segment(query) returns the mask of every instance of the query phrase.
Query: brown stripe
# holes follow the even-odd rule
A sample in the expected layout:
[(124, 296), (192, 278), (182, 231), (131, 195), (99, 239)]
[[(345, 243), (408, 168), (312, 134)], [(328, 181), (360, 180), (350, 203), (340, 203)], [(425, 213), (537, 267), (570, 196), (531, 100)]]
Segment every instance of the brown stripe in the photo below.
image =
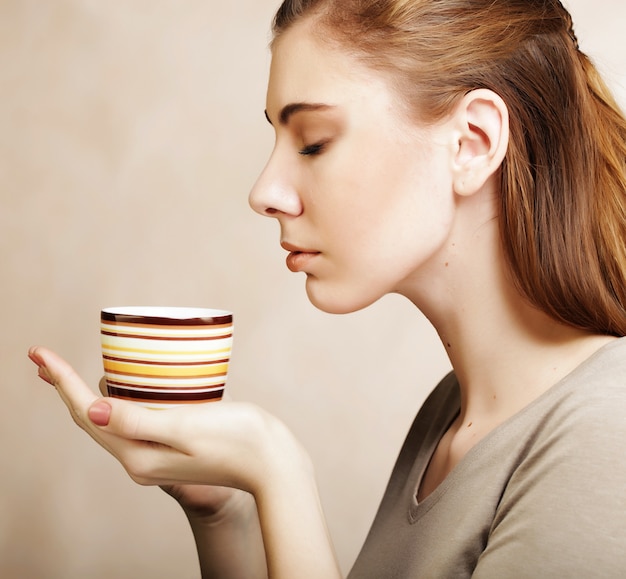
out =
[(131, 390), (112, 386), (108, 386), (108, 395), (129, 400), (144, 401), (175, 402), (209, 401), (222, 399), (223, 391), (221, 390), (209, 392), (199, 392), (195, 393), (183, 392), (179, 393), (171, 392), (147, 392)]
[(228, 324), (232, 323), (233, 316), (230, 314), (219, 316), (184, 318), (150, 317), (136, 315), (106, 312), (102, 310), (101, 315), (101, 320), (114, 323), (123, 323), (136, 325), (143, 324), (150, 326), (160, 325), (167, 326), (204, 326), (211, 325)]
[(102, 335), (112, 336), (126, 338), (153, 340), (178, 341), (196, 341), (217, 340), (231, 338), (232, 336), (232, 332), (228, 334), (223, 334), (215, 336), (191, 337), (181, 337), (159, 336), (153, 336), (137, 334), (127, 334), (102, 330), (101, 331)]
[[(188, 386), (177, 388), (182, 391), (208, 391), (208, 389), (224, 389), (226, 383), (224, 382), (214, 384), (199, 386)], [(136, 389), (143, 388), (145, 387), (106, 378), (107, 387), (115, 386), (134, 391)], [(150, 385), (148, 388), (158, 390), (172, 390), (172, 386), (156, 386)]]
[(209, 360), (194, 362), (178, 361), (180, 362), (171, 362), (151, 361), (128, 358), (113, 357), (111, 356), (103, 355), (103, 359), (113, 361), (127, 363), (148, 365), (161, 366), (204, 366), (216, 364), (222, 364), (229, 363), (229, 359)]

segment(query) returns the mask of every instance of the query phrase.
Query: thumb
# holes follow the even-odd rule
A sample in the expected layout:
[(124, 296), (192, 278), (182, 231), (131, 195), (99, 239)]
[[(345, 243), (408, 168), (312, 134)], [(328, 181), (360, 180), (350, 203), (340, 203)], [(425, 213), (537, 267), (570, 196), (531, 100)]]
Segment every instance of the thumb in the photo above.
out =
[(86, 412), (90, 422), (109, 434), (129, 440), (145, 441), (174, 446), (177, 440), (173, 435), (177, 429), (173, 414), (177, 414), (174, 409), (166, 411), (147, 408), (125, 400), (112, 397), (95, 399)]
[(88, 416), (92, 423), (103, 428), (109, 424), (112, 408), (110, 404), (106, 401), (101, 399), (92, 404), (88, 411)]

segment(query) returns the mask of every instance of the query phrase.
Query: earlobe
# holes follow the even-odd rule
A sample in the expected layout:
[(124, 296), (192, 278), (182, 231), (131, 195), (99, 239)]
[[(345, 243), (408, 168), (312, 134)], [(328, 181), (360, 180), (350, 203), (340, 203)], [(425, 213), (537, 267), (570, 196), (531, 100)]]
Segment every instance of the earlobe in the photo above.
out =
[(486, 89), (478, 89), (466, 94), (457, 107), (453, 116), (456, 131), (455, 136), (456, 147), (453, 167), (455, 192), (460, 195), (470, 195), (481, 189), (491, 176), (495, 174), (504, 159), (508, 145), (509, 133), (508, 110), (503, 100), (493, 91)]

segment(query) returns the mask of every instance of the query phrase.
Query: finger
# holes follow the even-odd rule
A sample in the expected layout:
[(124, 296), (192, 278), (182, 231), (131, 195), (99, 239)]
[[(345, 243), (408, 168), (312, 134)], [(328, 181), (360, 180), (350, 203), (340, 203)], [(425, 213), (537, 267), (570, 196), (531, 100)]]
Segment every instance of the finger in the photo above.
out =
[(189, 453), (179, 448), (185, 444), (184, 438), (175, 433), (177, 424), (169, 416), (177, 410), (156, 410), (143, 407), (127, 401), (114, 398), (105, 398), (97, 400), (89, 409), (88, 415), (98, 432), (94, 437), (118, 459), (134, 481), (143, 485), (185, 484), (202, 482), (189, 473), (197, 471), (194, 460), (190, 460)]
[(109, 452), (115, 455), (115, 448), (118, 442), (114, 436), (104, 433), (98, 429), (89, 417), (90, 408), (96, 404), (99, 399), (78, 376), (73, 368), (52, 351), (42, 347), (32, 347), (29, 351), (29, 357), (38, 367), (40, 377), (55, 387), (70, 412), (75, 423), (85, 431)]
[(172, 439), (162, 434), (173, 430), (171, 421), (162, 419), (165, 412), (146, 409), (127, 401), (110, 398), (101, 398), (91, 391), (70, 365), (54, 352), (42, 347), (34, 347), (29, 350), (29, 358), (38, 365), (41, 376), (48, 382), (54, 385), (76, 423), (104, 448), (119, 460), (134, 480), (142, 484), (156, 484), (176, 482), (190, 482), (185, 479), (181, 480), (164, 475), (164, 466), (173, 467), (174, 472), (187, 470), (177, 465), (189, 457), (185, 454), (178, 451), (167, 443)]
[(166, 413), (145, 408), (127, 401), (111, 398), (100, 398), (89, 388), (68, 363), (55, 353), (45, 347), (34, 347), (29, 350), (29, 356), (39, 367), (42, 377), (54, 385), (77, 423), (83, 428), (90, 431), (96, 426), (101, 430), (126, 439), (147, 441), (168, 445), (175, 439), (167, 434), (175, 428), (171, 420), (167, 420)]
[(87, 410), (97, 398), (94, 392), (89, 388), (68, 363), (55, 353), (43, 347), (34, 347), (29, 350), (29, 357), (38, 365), (40, 377), (55, 386), (59, 394), (77, 423), (84, 427), (87, 421)]
[(123, 400), (115, 398), (98, 399), (90, 408), (88, 414), (92, 422), (105, 432), (125, 439), (150, 442), (175, 448), (181, 443), (177, 425), (185, 418), (174, 419), (173, 414), (179, 416), (177, 409), (159, 410), (148, 408)]

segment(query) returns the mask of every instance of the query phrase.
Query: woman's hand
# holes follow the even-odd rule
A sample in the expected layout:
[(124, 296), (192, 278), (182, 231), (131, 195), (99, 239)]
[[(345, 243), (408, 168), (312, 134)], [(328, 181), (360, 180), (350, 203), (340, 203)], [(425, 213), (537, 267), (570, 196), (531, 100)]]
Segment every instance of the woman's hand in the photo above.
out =
[[(142, 433), (146, 427), (141, 425), (141, 416), (162, 418), (163, 412), (150, 411), (120, 400), (105, 400), (94, 395), (68, 364), (53, 353), (43, 348), (32, 348), (28, 355), (39, 368), (39, 377), (56, 387), (76, 423), (119, 460), (134, 480), (142, 484), (157, 484), (180, 503), (189, 521), (197, 547), (202, 577), (236, 578), (241, 577), (265, 579), (267, 575), (264, 547), (254, 498), (247, 492), (234, 488), (201, 484), (187, 484), (171, 481), (165, 484), (161, 478), (155, 478), (155, 466), (176, 455), (176, 449), (156, 437), (152, 441)], [(106, 397), (106, 382), (101, 380), (100, 391)], [(117, 406), (116, 420), (111, 420), (113, 406)]]
[[(239, 504), (243, 501), (238, 500), (236, 495), (243, 492), (232, 488), (206, 485), (188, 484), (174, 484), (170, 485), (161, 485), (162, 489), (179, 503), (191, 522), (201, 520), (206, 524), (212, 524), (214, 519), (221, 519), (227, 516), (232, 516), (233, 504)], [(99, 384), (99, 389), (103, 397), (108, 397), (106, 381), (103, 377)]]
[(207, 484), (236, 488), (255, 493), (259, 491), (258, 485), (263, 484), (265, 465), (274, 453), (271, 442), (276, 443), (275, 431), (283, 429), (278, 421), (253, 405), (228, 402), (213, 404), (190, 405), (157, 412), (119, 399), (97, 397), (84, 383), (69, 365), (54, 353), (43, 348), (33, 348), (29, 354), (39, 367), (39, 376), (55, 386), (75, 422), (79, 426), (120, 461), (133, 480), (144, 485)]
[[(312, 469), (307, 455), (282, 423), (252, 404), (226, 402), (185, 406), (157, 412), (116, 398), (100, 398), (89, 389), (68, 364), (50, 350), (38, 347), (29, 350), (29, 357), (38, 365), (40, 378), (55, 386), (76, 424), (120, 461), (133, 480), (140, 484), (163, 486), (180, 501), (188, 514), (198, 507), (206, 514), (226, 513), (225, 507), (234, 505), (237, 512), (247, 511), (246, 526), (254, 526), (256, 518), (250, 516), (250, 505), (256, 502), (267, 560), (267, 567), (271, 578), (316, 577), (327, 579), (340, 576), (320, 506)], [(180, 485), (208, 485), (246, 491), (242, 493), (221, 489), (192, 488)], [(205, 533), (210, 525), (201, 525)]]

